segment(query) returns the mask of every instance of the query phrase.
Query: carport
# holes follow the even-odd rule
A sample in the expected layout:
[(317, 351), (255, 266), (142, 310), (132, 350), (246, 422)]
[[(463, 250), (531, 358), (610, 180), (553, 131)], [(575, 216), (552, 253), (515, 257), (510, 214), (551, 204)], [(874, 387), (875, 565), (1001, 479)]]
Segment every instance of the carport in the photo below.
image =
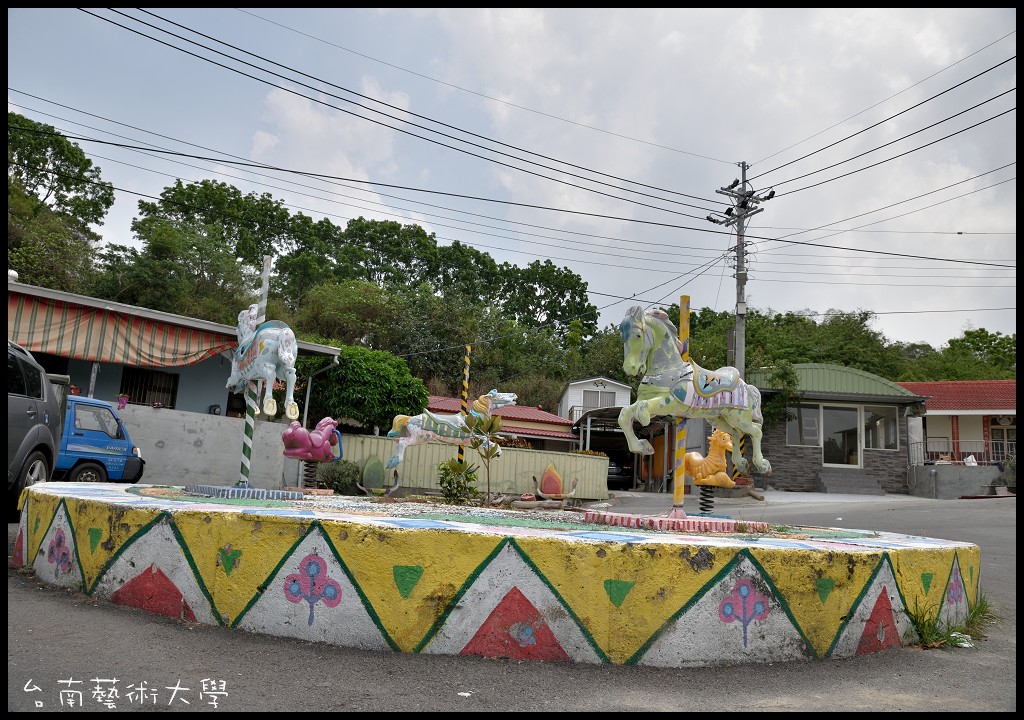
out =
[(634, 421), (633, 429), (637, 437), (648, 440), (655, 446), (655, 454), (647, 456), (640, 456), (629, 451), (624, 433), (617, 423), (622, 407), (605, 407), (585, 411), (573, 425), (572, 430), (580, 439), (580, 449), (604, 452), (610, 460), (633, 468), (633, 488), (654, 492), (670, 492), (673, 473), (673, 453), (663, 451), (674, 447), (674, 432), (675, 420), (671, 418), (654, 418), (649, 426), (645, 427)]

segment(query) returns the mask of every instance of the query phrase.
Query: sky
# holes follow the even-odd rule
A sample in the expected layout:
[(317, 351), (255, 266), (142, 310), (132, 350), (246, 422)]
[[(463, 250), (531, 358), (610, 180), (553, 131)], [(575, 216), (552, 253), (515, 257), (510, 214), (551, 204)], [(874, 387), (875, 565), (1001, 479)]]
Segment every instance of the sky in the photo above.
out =
[[(617, 325), (631, 306), (667, 306), (687, 296), (691, 307), (734, 313), (741, 296), (749, 309), (780, 313), (873, 312), (871, 326), (891, 342), (928, 344), (938, 350), (970, 329), (1016, 334), (1016, 10), (1012, 8), (887, 9), (564, 9), (560, 8), (146, 9), (8, 8), (8, 109), (71, 136), (118, 191), (100, 232), (106, 243), (139, 246), (130, 229), (140, 200), (151, 201), (172, 183), (211, 179), (282, 201), (290, 211), (343, 226), (356, 217), (422, 225), (442, 246), (458, 240), (515, 266), (546, 260), (579, 274), (600, 314), (599, 327)], [(758, 212), (744, 215), (742, 243), (735, 220), (737, 211), (723, 189), (744, 178)], [(748, 277), (742, 287), (736, 277), (739, 263)]]

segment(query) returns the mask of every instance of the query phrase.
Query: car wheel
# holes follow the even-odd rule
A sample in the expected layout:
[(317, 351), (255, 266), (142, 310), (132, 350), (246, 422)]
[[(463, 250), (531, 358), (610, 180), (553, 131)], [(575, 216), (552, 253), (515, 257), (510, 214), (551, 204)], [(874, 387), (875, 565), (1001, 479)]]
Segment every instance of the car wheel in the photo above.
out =
[(105, 469), (100, 465), (96, 463), (83, 463), (74, 468), (69, 477), (69, 482), (107, 482), (107, 475)]
[(22, 490), (37, 483), (49, 481), (50, 471), (49, 463), (45, 455), (39, 451), (33, 451), (26, 459), (19, 473), (18, 481), (11, 495), (9, 513), (10, 517), (17, 521), (18, 514), (17, 505)]

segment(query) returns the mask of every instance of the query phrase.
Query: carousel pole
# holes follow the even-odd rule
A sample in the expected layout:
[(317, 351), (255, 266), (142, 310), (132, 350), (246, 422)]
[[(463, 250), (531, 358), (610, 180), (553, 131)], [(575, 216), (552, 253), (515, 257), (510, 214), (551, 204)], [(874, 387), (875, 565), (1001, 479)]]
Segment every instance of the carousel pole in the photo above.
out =
[[(686, 516), (683, 510), (685, 494), (685, 482), (686, 478), (685, 461), (687, 446), (687, 418), (678, 419), (675, 426), (675, 460), (673, 498), (673, 514)], [(690, 307), (690, 298), (687, 294), (680, 297), (679, 314), (679, 339), (682, 345), (681, 357), (684, 362), (689, 363)]]
[[(241, 462), (240, 477), (235, 487), (250, 488), (249, 480), (251, 465), (253, 439), (255, 430), (256, 416), (259, 412), (259, 394), (261, 381), (250, 380), (245, 392), (246, 404), (246, 411)], [(266, 312), (272, 256), (268, 255), (263, 257), (263, 266), (260, 295), (258, 308), (257, 328), (266, 321)], [(266, 392), (271, 392), (272, 388), (266, 388)]]

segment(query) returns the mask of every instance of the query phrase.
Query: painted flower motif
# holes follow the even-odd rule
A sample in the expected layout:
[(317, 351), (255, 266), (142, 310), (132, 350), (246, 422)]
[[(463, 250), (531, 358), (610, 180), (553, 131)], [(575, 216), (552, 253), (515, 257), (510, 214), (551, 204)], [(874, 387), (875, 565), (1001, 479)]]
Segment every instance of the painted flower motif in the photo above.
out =
[(965, 592), (961, 576), (957, 573), (949, 584), (947, 591), (947, 602), (951, 605), (958, 605), (964, 600)]
[(299, 572), (290, 574), (286, 577), (283, 590), (287, 600), (294, 603), (305, 601), (309, 603), (310, 609), (308, 620), (309, 625), (313, 625), (315, 604), (322, 601), (326, 607), (336, 607), (341, 601), (342, 591), (339, 583), (335, 580), (327, 577), (327, 565), (324, 559), (315, 554), (310, 554), (301, 561), (299, 567)]
[(60, 572), (69, 572), (71, 563), (70, 550), (66, 543), (65, 535), (63, 529), (58, 529), (55, 534), (48, 547), (47, 557), (49, 564), (55, 564)]
[(744, 647), (747, 647), (748, 640), (747, 629), (752, 622), (765, 620), (769, 613), (768, 598), (756, 592), (753, 585), (749, 579), (743, 578), (737, 582), (731, 595), (727, 596), (720, 602), (719, 615), (721, 622), (729, 623), (735, 621), (739, 621), (743, 629), (743, 637)]

